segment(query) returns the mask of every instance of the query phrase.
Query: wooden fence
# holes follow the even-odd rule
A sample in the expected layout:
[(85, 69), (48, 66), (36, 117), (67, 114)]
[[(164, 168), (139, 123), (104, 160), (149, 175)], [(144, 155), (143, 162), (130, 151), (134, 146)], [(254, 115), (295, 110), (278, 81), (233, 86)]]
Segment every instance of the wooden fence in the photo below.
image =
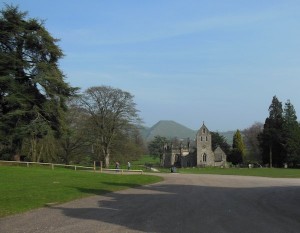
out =
[(76, 170), (81, 169), (93, 170), (94, 172), (98, 171), (102, 172), (119, 174), (130, 173), (138, 173), (143, 174), (143, 170), (137, 170), (117, 169), (109, 169), (103, 168), (100, 166), (97, 171), (97, 168), (94, 161), (94, 166), (90, 167), (89, 166), (71, 165), (62, 164), (48, 163), (33, 162), (19, 161), (10, 161), (0, 160), (0, 165), (4, 164), (5, 165), (9, 165), (7, 164), (14, 165), (20, 164), (25, 165), (28, 167), (35, 164), (38, 165), (43, 165), (51, 167), (51, 168), (53, 171), (55, 167), (59, 167), (72, 168), (76, 171)]

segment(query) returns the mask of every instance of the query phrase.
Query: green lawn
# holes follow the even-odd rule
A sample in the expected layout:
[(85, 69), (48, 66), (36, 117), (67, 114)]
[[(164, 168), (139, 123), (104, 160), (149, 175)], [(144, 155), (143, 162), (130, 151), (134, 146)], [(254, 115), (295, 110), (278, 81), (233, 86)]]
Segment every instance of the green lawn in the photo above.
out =
[(84, 171), (77, 171), (61, 168), (52, 170), (48, 168), (34, 167), (0, 166), (0, 217), (23, 212), (36, 208), (61, 203), (91, 195), (96, 195), (123, 189), (156, 182), (161, 181), (161, 177), (142, 175), (99, 174), (99, 173)]
[(300, 169), (294, 169), (272, 168), (251, 168), (253, 169), (245, 168), (181, 168), (183, 169), (178, 169), (176, 170), (180, 173), (202, 174), (211, 174), (232, 175), (253, 176), (269, 177), (278, 178), (300, 178)]
[[(148, 155), (143, 155), (140, 159), (132, 161), (130, 161), (131, 165), (131, 170), (142, 170), (145, 172), (150, 172), (150, 170), (145, 167), (146, 163), (147, 165), (151, 164), (151, 165), (156, 167), (159, 166), (160, 160), (159, 162), (159, 158), (153, 158), (152, 156)], [(123, 162), (125, 163), (120, 163), (120, 169), (127, 169), (127, 162)], [(111, 169), (114, 169), (116, 165), (112, 164), (110, 166)]]
[[(178, 168), (176, 169), (178, 173), (201, 174), (210, 174), (231, 175), (254, 176), (268, 177), (279, 178), (300, 178), (300, 169), (291, 169), (275, 168), (269, 169), (271, 168), (251, 168), (253, 169), (245, 168), (219, 168), (208, 167), (204, 168)], [(137, 161), (134, 161), (133, 164), (138, 164), (143, 165), (146, 163), (159, 164), (159, 158), (154, 158), (148, 155), (144, 155), (142, 158)], [(165, 173), (170, 173), (170, 168), (163, 168), (155, 166), (160, 172)], [(143, 171), (152, 172), (149, 170), (145, 170)]]
[(146, 164), (159, 165), (160, 162), (158, 157), (155, 157), (155, 158), (149, 155), (143, 155), (140, 159), (136, 161), (132, 161), (132, 164), (135, 165), (144, 165)]

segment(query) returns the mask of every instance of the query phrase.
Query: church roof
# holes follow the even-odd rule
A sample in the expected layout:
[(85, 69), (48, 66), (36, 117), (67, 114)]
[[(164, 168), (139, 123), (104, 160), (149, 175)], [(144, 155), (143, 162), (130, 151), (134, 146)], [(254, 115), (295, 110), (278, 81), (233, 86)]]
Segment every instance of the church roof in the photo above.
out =
[(200, 129), (199, 129), (197, 134), (210, 134), (210, 131), (209, 130), (204, 123), (203, 121), (203, 124)]

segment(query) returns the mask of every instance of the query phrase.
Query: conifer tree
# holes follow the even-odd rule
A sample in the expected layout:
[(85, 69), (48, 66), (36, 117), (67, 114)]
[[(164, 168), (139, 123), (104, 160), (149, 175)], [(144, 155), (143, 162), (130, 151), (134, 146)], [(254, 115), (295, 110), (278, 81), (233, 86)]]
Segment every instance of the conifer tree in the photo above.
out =
[(245, 147), (242, 136), (239, 130), (237, 130), (233, 137), (233, 139), (232, 152), (229, 160), (234, 164), (238, 164), (242, 163), (244, 158), (245, 152)]
[(283, 123), (283, 128), (284, 142), (286, 157), (286, 162), (293, 166), (298, 163), (300, 162), (300, 128), (299, 124), (297, 120), (296, 112), (293, 105), (291, 103), (289, 99), (285, 104), (283, 115), (284, 120)]
[(259, 135), (259, 139), (260, 147), (262, 151), (262, 156), (263, 162), (271, 167), (275, 165), (278, 167), (282, 166), (285, 159), (284, 153), (283, 140), (283, 113), (282, 104), (275, 95), (269, 108), (269, 117), (265, 121), (263, 132)]
[(226, 155), (229, 155), (231, 153), (230, 146), (227, 142), (225, 137), (222, 135), (221, 135), (217, 132), (211, 132), (212, 140), (212, 149), (215, 150), (219, 145), (222, 150), (223, 150)]
[(58, 40), (53, 38), (43, 25), (43, 22), (36, 19), (27, 18), (27, 12), (21, 12), (17, 7), (7, 5), (0, 13), (0, 120), (0, 137), (2, 144), (0, 147), (10, 148), (10, 153), (15, 154), (20, 153), (23, 138), (29, 136), (36, 140), (46, 134), (48, 130), (52, 130), (57, 133), (61, 133), (64, 113), (66, 109), (65, 99), (74, 94), (75, 89), (70, 87), (64, 80), (65, 76), (59, 68), (58, 62), (63, 56), (62, 50), (57, 45)]

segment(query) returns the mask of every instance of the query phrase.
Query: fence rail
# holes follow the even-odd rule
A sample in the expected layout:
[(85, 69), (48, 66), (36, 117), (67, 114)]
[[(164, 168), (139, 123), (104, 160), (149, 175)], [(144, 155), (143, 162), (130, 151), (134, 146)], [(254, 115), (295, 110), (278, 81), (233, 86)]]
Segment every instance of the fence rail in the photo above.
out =
[(102, 168), (102, 171), (109, 172), (113, 172), (117, 173), (120, 172), (121, 174), (126, 173), (138, 173), (143, 174), (143, 170), (133, 170), (129, 169), (131, 170), (123, 169), (108, 169)]
[[(95, 166), (95, 162), (93, 167), (76, 165), (57, 164), (53, 163), (44, 163), (36, 162), (10, 161), (0, 160), (0, 165), (3, 164), (24, 164), (28, 167), (33, 164), (42, 165), (49, 165), (53, 171), (56, 166), (59, 167), (68, 167), (72, 168), (73, 167), (75, 171), (78, 169), (87, 169), (94, 170), (95, 172), (97, 171), (97, 167)], [(138, 173), (143, 174), (143, 170), (135, 170), (117, 169), (107, 169), (100, 167), (98, 171), (103, 172), (111, 172), (124, 174), (125, 173)]]

